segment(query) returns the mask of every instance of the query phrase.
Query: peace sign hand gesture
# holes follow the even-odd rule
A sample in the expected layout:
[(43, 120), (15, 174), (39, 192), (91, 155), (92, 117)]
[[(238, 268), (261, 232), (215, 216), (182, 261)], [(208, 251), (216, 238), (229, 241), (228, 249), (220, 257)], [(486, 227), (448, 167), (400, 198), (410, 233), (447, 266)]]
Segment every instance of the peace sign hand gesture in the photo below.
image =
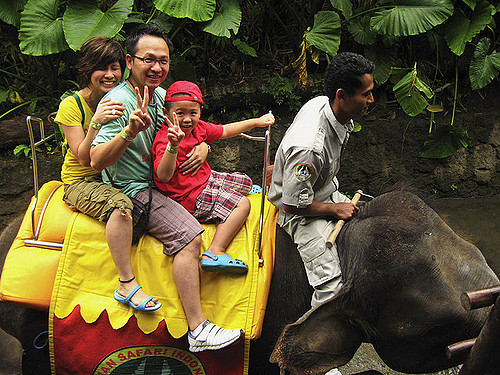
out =
[(141, 97), (140, 92), (138, 87), (134, 87), (137, 100), (137, 107), (131, 114), (129, 118), (129, 131), (134, 134), (129, 134), (134, 138), (138, 133), (147, 129), (151, 126), (152, 122), (151, 118), (148, 114), (149, 92), (148, 87), (144, 85), (144, 98)]
[(173, 124), (172, 121), (167, 116), (165, 117), (168, 128), (167, 139), (168, 137), (169, 142), (172, 147), (177, 148), (182, 140), (184, 139), (185, 135), (185, 134), (180, 128), (178, 119), (176, 113), (173, 113)]

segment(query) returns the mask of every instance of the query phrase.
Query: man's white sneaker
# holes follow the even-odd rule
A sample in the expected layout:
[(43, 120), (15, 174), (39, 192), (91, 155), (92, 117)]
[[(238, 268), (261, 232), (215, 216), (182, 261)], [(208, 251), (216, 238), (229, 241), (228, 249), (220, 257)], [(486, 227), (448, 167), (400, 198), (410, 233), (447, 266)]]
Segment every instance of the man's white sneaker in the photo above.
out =
[(334, 368), (330, 370), (324, 375), (342, 375), (340, 371), (336, 368)]
[(213, 324), (207, 320), (202, 323), (203, 327), (202, 331), (194, 338), (190, 330), (188, 334), (189, 351), (194, 352), (200, 352), (206, 350), (215, 350), (223, 348), (232, 344), (239, 340), (243, 336), (243, 331), (240, 329), (233, 329), (231, 330), (223, 328)]

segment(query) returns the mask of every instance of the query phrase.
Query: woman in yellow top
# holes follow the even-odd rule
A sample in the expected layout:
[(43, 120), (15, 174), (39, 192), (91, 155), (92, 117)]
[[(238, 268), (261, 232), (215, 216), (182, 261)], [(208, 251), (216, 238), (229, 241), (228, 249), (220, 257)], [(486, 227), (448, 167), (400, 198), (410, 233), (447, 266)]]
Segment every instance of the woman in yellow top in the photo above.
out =
[(149, 296), (142, 290), (133, 274), (130, 256), (133, 229), (131, 212), (133, 205), (129, 198), (117, 189), (102, 182), (100, 173), (90, 168), (90, 151), (91, 143), (102, 124), (123, 115), (122, 103), (108, 99), (100, 101), (104, 95), (120, 83), (125, 66), (125, 54), (123, 48), (117, 41), (104, 37), (94, 37), (86, 42), (81, 48), (79, 64), (80, 82), (81, 89), (61, 102), (55, 120), (63, 129), (68, 148), (62, 168), (61, 176), (65, 189), (64, 200), (74, 210), (82, 212), (96, 219), (106, 222), (106, 237), (111, 254), (119, 274), (119, 285), (114, 295), (117, 300), (141, 311), (153, 311), (162, 306), (157, 298)]

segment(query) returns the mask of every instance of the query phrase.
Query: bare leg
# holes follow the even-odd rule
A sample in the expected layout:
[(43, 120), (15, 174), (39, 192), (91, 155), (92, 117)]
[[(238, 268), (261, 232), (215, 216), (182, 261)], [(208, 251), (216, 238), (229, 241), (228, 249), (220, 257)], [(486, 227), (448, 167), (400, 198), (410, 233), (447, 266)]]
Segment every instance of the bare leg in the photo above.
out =
[[(218, 255), (223, 254), (234, 237), (238, 232), (244, 223), (248, 216), (250, 211), (250, 203), (247, 197), (242, 197), (237, 205), (226, 220), (226, 221), (218, 225), (212, 242), (207, 250), (213, 254)], [(203, 256), (203, 258), (208, 258), (207, 256)]]
[[(128, 209), (128, 215), (122, 215), (120, 210), (115, 209), (110, 216), (106, 225), (106, 237), (109, 249), (119, 275), (120, 280), (128, 280), (134, 277), (131, 266), (131, 259), (130, 255), (132, 239), (132, 224), (131, 213)], [(139, 283), (135, 279), (128, 283), (119, 283), (118, 289), (118, 293), (126, 297)], [(133, 304), (138, 305), (149, 297), (142, 289), (139, 289), (130, 300)], [(158, 299), (155, 298), (145, 305), (147, 307), (152, 307)]]
[(173, 276), (186, 317), (190, 330), (194, 330), (198, 326), (206, 319), (202, 311), (200, 297), (200, 285), (198, 263), (201, 241), (201, 235), (198, 235), (193, 241), (186, 246), (174, 256), (173, 267)]
[(198, 235), (193, 241), (175, 255), (173, 266), (173, 274), (181, 302), (188, 322), (189, 330), (188, 336), (189, 350), (193, 352), (197, 352), (209, 349), (214, 350), (223, 348), (235, 342), (241, 338), (243, 334), (242, 329), (225, 329), (208, 322), (202, 311), (200, 296), (200, 285), (198, 264), (198, 260), (201, 243), (201, 235)]

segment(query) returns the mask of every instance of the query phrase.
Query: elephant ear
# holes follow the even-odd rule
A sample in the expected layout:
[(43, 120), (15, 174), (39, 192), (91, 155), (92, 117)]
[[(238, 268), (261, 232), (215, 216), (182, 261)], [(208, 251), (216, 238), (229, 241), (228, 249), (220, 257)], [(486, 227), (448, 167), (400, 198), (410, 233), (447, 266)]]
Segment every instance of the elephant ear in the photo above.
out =
[(270, 361), (279, 365), (282, 370), (286, 369), (293, 374), (323, 374), (329, 370), (345, 364), (353, 357), (361, 343), (363, 335), (360, 329), (350, 324), (350, 320), (342, 308), (344, 304), (340, 302), (340, 298), (335, 298), (310, 310), (294, 323), (287, 325), (281, 334), (270, 357)]

